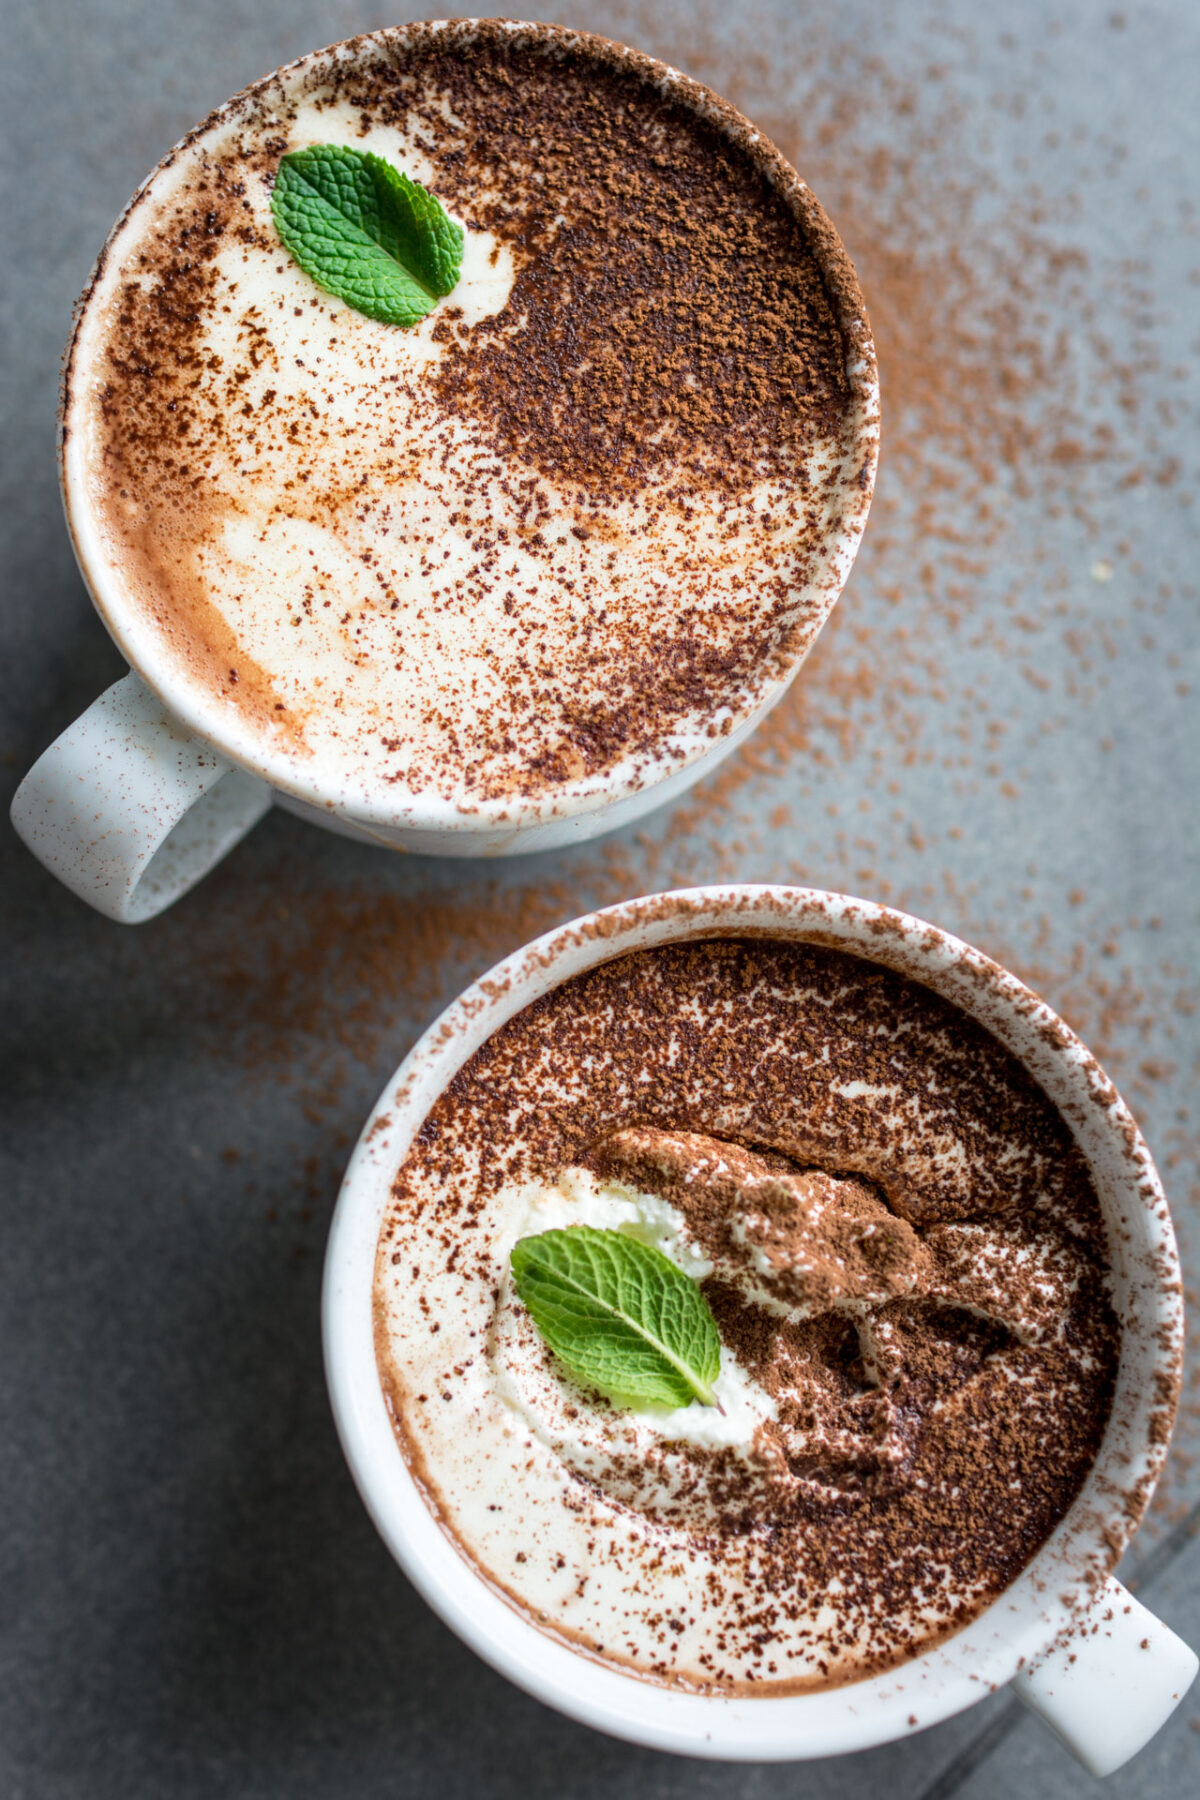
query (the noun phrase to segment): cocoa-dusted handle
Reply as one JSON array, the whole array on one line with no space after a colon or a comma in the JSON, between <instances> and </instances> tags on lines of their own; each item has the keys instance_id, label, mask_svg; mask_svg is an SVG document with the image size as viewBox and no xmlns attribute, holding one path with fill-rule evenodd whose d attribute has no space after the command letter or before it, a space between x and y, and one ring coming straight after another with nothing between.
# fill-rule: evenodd
<instances>
[{"instance_id":1,"label":"cocoa-dusted handle","mask_svg":"<svg viewBox=\"0 0 1200 1800\"><path fill-rule=\"evenodd\" d=\"M268 810L272 799L270 787L238 769L173 718L137 676L131 673L108 690L46 750L17 790L10 812L15 829L46 868L81 898L108 917L127 924L145 921L169 907L217 864Z\"/></svg>"},{"instance_id":2,"label":"cocoa-dusted handle","mask_svg":"<svg viewBox=\"0 0 1200 1800\"><path fill-rule=\"evenodd\" d=\"M1092 1774L1103 1777L1117 1770L1151 1740L1186 1694L1200 1667L1196 1653L1112 1578L1080 1625L1048 1654L1014 1679L1014 1690Z\"/></svg>"}]
</instances>

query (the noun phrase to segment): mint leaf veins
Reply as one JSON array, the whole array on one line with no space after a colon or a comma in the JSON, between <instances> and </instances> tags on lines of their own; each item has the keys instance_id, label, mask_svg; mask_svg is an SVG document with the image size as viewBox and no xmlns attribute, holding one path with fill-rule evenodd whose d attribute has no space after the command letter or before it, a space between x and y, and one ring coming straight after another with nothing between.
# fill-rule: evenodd
<instances>
[{"instance_id":1,"label":"mint leaf veins","mask_svg":"<svg viewBox=\"0 0 1200 1800\"><path fill-rule=\"evenodd\" d=\"M463 252L463 232L431 193L373 153L330 144L304 148L281 158L271 199L272 216L282 243L314 283L372 319L403 326L415 325L457 284Z\"/></svg>"},{"instance_id":2,"label":"mint leaf veins","mask_svg":"<svg viewBox=\"0 0 1200 1800\"><path fill-rule=\"evenodd\" d=\"M720 1368L720 1340L715 1320L699 1287L660 1250L622 1232L572 1225L519 1240L512 1251L511 1264L515 1288L547 1346L577 1380L598 1389L618 1405L653 1405L676 1408L692 1404L718 1405L713 1385Z\"/></svg>"}]
</instances>

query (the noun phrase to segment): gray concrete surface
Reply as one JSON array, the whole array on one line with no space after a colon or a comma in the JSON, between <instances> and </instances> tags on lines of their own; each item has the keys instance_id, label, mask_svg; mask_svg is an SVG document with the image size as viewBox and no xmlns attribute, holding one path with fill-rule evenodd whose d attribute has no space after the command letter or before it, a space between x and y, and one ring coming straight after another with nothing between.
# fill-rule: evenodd
<instances>
[{"instance_id":1,"label":"gray concrete surface","mask_svg":"<svg viewBox=\"0 0 1200 1800\"><path fill-rule=\"evenodd\" d=\"M1028 1800L1084 1794L1093 1784L1006 1695L895 1748L789 1769L699 1765L632 1750L554 1717L475 1662L413 1595L375 1538L339 1457L320 1378L317 1302L323 1236L349 1144L390 1068L464 981L538 929L604 899L714 877L797 879L901 902L982 944L1033 982L1103 1053L1160 1158L1191 1269L1200 1257L1195 1188L1197 657L1195 554L1199 14L1190 4L869 4L867 0L677 7L565 3L559 16L652 49L729 93L780 139L833 212L859 264L880 341L887 412L883 472L866 550L794 700L728 774L641 831L574 854L490 867L389 858L272 815L212 880L165 919L131 932L91 916L0 833L5 942L0 1402L0 1793L12 1800L172 1797L601 1796L745 1800L776 1793ZM396 16L352 1L6 0L0 117L4 136L2 741L4 788L121 667L75 574L59 512L53 453L54 386L73 301L110 222L148 168L207 108L289 56ZM1125 1571L1176 1629L1200 1643L1196 1388L1189 1388L1170 1473ZM1109 1785L1137 1800L1200 1788L1200 1697L1193 1695L1158 1741Z\"/></svg>"}]
</instances>

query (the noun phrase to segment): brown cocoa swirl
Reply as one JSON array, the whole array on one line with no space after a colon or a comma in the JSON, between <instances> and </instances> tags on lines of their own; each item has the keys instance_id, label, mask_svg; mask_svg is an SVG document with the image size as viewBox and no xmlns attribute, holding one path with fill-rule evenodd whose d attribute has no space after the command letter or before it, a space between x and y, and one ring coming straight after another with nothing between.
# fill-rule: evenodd
<instances>
[{"instance_id":1,"label":"brown cocoa swirl","mask_svg":"<svg viewBox=\"0 0 1200 1800\"><path fill-rule=\"evenodd\" d=\"M488 1580L540 1623L590 1653L666 1683L723 1691L787 1693L877 1673L964 1627L1018 1575L1071 1504L1098 1452L1109 1412L1118 1356L1099 1203L1069 1127L1014 1057L982 1028L917 982L832 949L733 939L634 953L566 983L506 1024L473 1056L432 1110L396 1180L376 1259L376 1350L400 1445L444 1527ZM810 1302L803 1318L749 1303L724 1261L705 1285L726 1345L778 1406L750 1457L675 1442L591 1474L563 1466L558 1503L583 1529L598 1567L616 1558L623 1584L609 1629L530 1600L535 1552L511 1548L553 1535L553 1517L524 1517L512 1543L483 1514L466 1519L452 1458L438 1437L438 1411L475 1379L466 1360L415 1391L409 1376L447 1323L446 1288L426 1325L399 1327L388 1284L452 1272L459 1303L489 1312L503 1276L493 1250L501 1191L578 1166L660 1195L683 1213L693 1239L718 1258L757 1248L769 1292ZM654 1610L655 1580L670 1563L691 1569L687 1619ZM517 1431L508 1450L516 1496L540 1449Z\"/></svg>"},{"instance_id":2,"label":"brown cocoa swirl","mask_svg":"<svg viewBox=\"0 0 1200 1800\"><path fill-rule=\"evenodd\" d=\"M213 355L205 330L215 308L239 308L229 269L284 255L262 210L278 163L311 108L351 108L362 131L401 129L432 159L432 187L469 231L488 231L512 253L517 275L498 314L466 323L452 294L427 329L439 353L422 391L474 448L461 519L470 518L470 570L442 591L438 544L413 546L434 607L471 608L504 591L502 656L481 648L486 700L430 702L421 718L406 712L402 685L371 719L348 722L395 781L473 801L546 796L622 767L645 780L686 741L727 732L806 648L823 616L828 542L867 506L871 459L852 468L870 342L859 291L827 220L774 151L714 96L605 41L544 28L461 23L435 32L418 27L354 41L249 90L181 149L187 177L148 225L110 293L96 418L96 494L128 587L194 675L275 742L303 754L315 708L327 716L337 697L285 691L270 658L249 655L213 589L207 553L235 507L219 472L287 471L278 511L298 526L363 536L373 659L401 670L412 635L371 532L388 530L388 483L416 475L445 500L446 465L434 440L423 459L403 437L361 469L350 440L341 478L328 475L338 398L320 367L302 390L267 378L292 351L271 308L246 307L233 354ZM606 585L604 555L659 542L664 529L680 540L667 572ZM507 573L515 548L555 587L560 624L549 638ZM687 542L693 516L741 518L742 541L697 552ZM300 624L313 595L300 578L287 602ZM324 317L339 306L313 288L302 303ZM487 523L488 495L504 500L506 524ZM772 504L747 516L748 497L770 490ZM634 507L632 544L617 511ZM68 426L78 369L67 377ZM567 565L585 547L582 573Z\"/></svg>"},{"instance_id":3,"label":"brown cocoa swirl","mask_svg":"<svg viewBox=\"0 0 1200 1800\"><path fill-rule=\"evenodd\" d=\"M457 337L452 306L440 332L454 346L436 378L444 401L477 417L501 450L579 488L579 500L602 524L606 508L625 491L665 475L664 502L686 505L695 483L737 495L771 474L790 480L817 435L838 435L851 403L846 347L805 227L773 188L763 167L728 141L720 126L651 88L638 65L598 63L588 42L555 50L548 66L503 38L465 60L435 46L416 58L401 105L432 88L439 107L417 106L431 133L445 130L440 108L446 99L465 126L459 145L445 156L447 201L461 216L520 247L521 266L506 312ZM526 327L514 336L511 323L524 315Z\"/></svg>"}]
</instances>

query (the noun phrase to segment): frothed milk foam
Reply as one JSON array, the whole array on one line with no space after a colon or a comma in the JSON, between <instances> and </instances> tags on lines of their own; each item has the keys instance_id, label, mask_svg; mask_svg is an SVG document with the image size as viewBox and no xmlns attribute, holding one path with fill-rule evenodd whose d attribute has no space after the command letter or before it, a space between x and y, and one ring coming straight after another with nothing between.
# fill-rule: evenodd
<instances>
[{"instance_id":1,"label":"frothed milk foam","mask_svg":"<svg viewBox=\"0 0 1200 1800\"><path fill-rule=\"evenodd\" d=\"M373 50L327 54L254 89L185 144L135 205L98 276L67 371L67 456L81 466L107 551L143 621L179 675L300 772L318 765L344 793L433 791L468 811L589 791L686 761L746 714L810 642L828 607L827 543L858 495L846 343L795 217L754 166L752 155L658 91L641 69L586 47L556 61L554 36L492 29L380 37ZM369 320L318 289L283 250L270 219L270 190L281 155L316 142L374 151L435 191L466 230L462 277L453 292L420 326L406 331ZM683 285L715 292L752 256L767 270L750 300L712 308L704 296L656 342L656 259L675 257L670 229L693 261ZM610 134L612 162L627 188L595 182L604 110L631 124ZM784 306L801 309L807 335L782 362L777 322ZM741 434L719 410L740 379L749 398ZM516 81L529 118L523 162L511 103ZM553 136L575 108L578 143ZM651 218L641 263L636 225Z\"/></svg>"}]
</instances>

